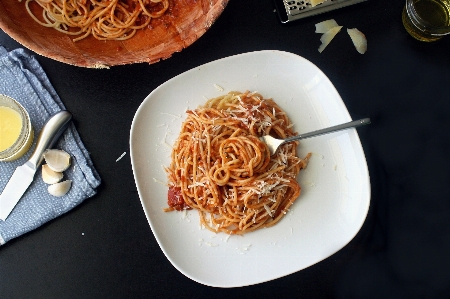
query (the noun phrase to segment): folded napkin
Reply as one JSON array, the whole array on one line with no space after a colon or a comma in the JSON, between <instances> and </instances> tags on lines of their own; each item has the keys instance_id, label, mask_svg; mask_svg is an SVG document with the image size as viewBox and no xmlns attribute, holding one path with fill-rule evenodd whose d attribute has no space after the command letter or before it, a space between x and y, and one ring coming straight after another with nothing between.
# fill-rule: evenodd
<instances>
[{"instance_id":1,"label":"folded napkin","mask_svg":"<svg viewBox=\"0 0 450 299\"><path fill-rule=\"evenodd\" d=\"M70 168L64 172L64 179L72 179L72 186L69 192L62 197L52 197L47 190L47 185L42 181L40 168L36 173L34 180L9 216L5 221L0 220L0 246L12 239L32 230L53 219L67 212L96 193L96 188L100 183L100 178L93 165L88 152L84 146L72 122L53 148L63 149L71 155L72 161ZM3 190L15 169L26 162L34 149L37 136L50 116L65 108L42 68L34 57L29 55L22 49L18 49L8 52L0 45L0 93L12 97L22 104L29 113L35 133L35 140L29 152L18 160L9 162L0 162L0 192Z\"/></svg>"}]
</instances>

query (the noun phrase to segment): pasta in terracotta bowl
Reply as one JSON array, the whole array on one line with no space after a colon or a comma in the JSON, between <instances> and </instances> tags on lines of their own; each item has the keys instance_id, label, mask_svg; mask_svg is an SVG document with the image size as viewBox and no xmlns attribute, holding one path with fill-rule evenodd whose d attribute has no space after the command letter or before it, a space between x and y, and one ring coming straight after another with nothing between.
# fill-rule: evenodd
<instances>
[{"instance_id":1,"label":"pasta in terracotta bowl","mask_svg":"<svg viewBox=\"0 0 450 299\"><path fill-rule=\"evenodd\" d=\"M208 30L226 7L229 0L67 0L1 0L0 5L0 28L22 45L43 56L69 64L83 67L98 68L142 62L153 63L168 58L192 44Z\"/></svg>"}]
</instances>

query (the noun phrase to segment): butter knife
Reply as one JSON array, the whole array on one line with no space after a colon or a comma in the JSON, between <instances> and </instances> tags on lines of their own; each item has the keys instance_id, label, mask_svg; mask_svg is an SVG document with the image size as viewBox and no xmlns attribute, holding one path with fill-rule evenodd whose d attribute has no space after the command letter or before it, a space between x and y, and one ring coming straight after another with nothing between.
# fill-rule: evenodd
<instances>
[{"instance_id":1,"label":"butter knife","mask_svg":"<svg viewBox=\"0 0 450 299\"><path fill-rule=\"evenodd\" d=\"M36 146L28 161L24 164L17 167L0 196L0 219L5 221L18 202L30 185L39 166L42 162L43 158L43 154L45 150L51 148L56 142L68 126L72 116L70 112L63 110L53 115L46 123L38 136Z\"/></svg>"}]
</instances>

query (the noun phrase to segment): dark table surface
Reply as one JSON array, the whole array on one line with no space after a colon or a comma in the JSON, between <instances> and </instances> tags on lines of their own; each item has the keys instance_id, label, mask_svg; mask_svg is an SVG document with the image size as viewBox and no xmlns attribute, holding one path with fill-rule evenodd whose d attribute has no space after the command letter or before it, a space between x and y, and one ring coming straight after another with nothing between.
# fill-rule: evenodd
<instances>
[{"instance_id":1,"label":"dark table surface","mask_svg":"<svg viewBox=\"0 0 450 299\"><path fill-rule=\"evenodd\" d=\"M301 20L284 27L279 23L271 0L232 1L209 31L191 46L168 59L151 65L141 64L114 67L108 70L85 69L60 63L35 54L68 110L73 113L75 124L102 180L97 194L66 214L0 247L0 298L236 298L288 297L311 298L450 298L450 138L450 36L434 43L417 42L405 32L400 19L404 0L372 0ZM303 56L318 66L331 80L343 99L353 119L371 117L372 125L358 129L368 164L372 191L370 209L363 227L351 242L332 256L306 269L276 280L243 288L227 289L207 287L189 279L175 269L161 251L145 218L133 177L129 151L129 133L134 114L145 97L155 88L170 78L199 65L235 54L266 49L284 50ZM340 33L322 54L318 53L319 35L314 32L316 23L332 18L345 28L356 27L367 35L368 51L363 55L356 53L346 34ZM22 46L0 31L0 44L11 50ZM114 162L124 152L128 153L121 161Z\"/></svg>"}]
</instances>

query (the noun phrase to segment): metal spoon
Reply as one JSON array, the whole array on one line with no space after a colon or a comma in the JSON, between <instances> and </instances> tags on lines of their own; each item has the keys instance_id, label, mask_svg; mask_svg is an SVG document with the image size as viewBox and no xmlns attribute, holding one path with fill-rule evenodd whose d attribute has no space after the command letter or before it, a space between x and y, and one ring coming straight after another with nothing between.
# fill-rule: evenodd
<instances>
[{"instance_id":1,"label":"metal spoon","mask_svg":"<svg viewBox=\"0 0 450 299\"><path fill-rule=\"evenodd\" d=\"M260 137L261 140L266 143L269 149L271 155L273 155L276 151L280 145L297 140L305 139L311 137L322 135L342 130L354 127L358 127L363 125L370 124L370 119L368 118L358 120L330 127L303 134L286 138L287 139L277 139L273 137L268 135Z\"/></svg>"}]
</instances>

